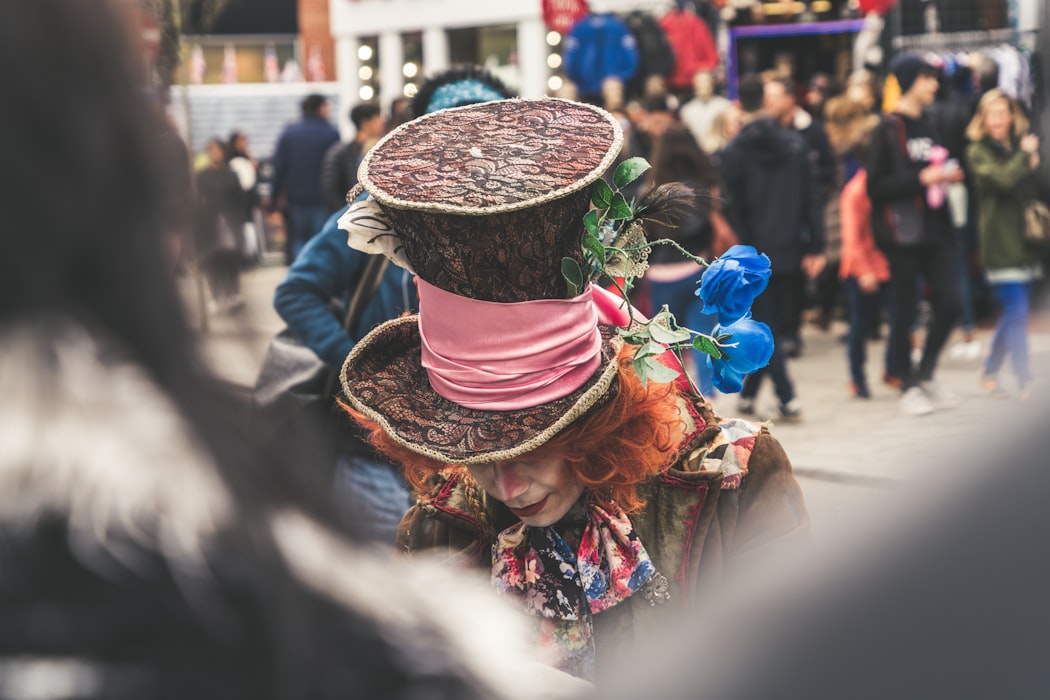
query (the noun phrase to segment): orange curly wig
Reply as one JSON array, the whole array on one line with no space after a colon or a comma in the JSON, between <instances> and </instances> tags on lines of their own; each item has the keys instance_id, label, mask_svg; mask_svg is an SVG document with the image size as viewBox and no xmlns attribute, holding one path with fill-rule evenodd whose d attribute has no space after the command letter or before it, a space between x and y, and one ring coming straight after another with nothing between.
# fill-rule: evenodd
<instances>
[{"instance_id":1,"label":"orange curly wig","mask_svg":"<svg viewBox=\"0 0 1050 700\"><path fill-rule=\"evenodd\" d=\"M627 512L637 512L644 504L637 493L636 486L662 471L676 450L686 430L676 403L677 391L672 384L641 383L631 364L634 348L626 345L619 355L618 392L607 403L565 429L532 454L543 456L558 454L572 464L581 483L601 498L614 501ZM374 422L342 402L343 410L369 432L369 440L377 450L393 462L402 466L407 480L416 491L427 491L427 480L435 474L450 469L467 469L461 465L449 465L418 454L396 443Z\"/></svg>"}]
</instances>

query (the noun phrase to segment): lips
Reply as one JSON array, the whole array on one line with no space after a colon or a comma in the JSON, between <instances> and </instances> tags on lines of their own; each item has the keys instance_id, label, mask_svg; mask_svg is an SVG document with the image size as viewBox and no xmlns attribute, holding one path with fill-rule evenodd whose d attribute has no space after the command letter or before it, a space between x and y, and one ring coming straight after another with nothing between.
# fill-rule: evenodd
<instances>
[{"instance_id":1,"label":"lips","mask_svg":"<svg viewBox=\"0 0 1050 700\"><path fill-rule=\"evenodd\" d=\"M520 518L528 517L541 511L545 506L550 497L550 493L544 498L532 505L522 508L515 508L508 506L508 509L516 516Z\"/></svg>"}]
</instances>

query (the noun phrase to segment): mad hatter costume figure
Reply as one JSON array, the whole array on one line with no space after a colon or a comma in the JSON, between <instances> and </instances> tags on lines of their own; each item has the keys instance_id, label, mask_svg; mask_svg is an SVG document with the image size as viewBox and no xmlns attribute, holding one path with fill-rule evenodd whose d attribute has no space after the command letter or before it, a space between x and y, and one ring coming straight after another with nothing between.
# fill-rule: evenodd
<instances>
[{"instance_id":1,"label":"mad hatter costume figure","mask_svg":"<svg viewBox=\"0 0 1050 700\"><path fill-rule=\"evenodd\" d=\"M379 142L362 164L359 181L372 197L350 209L341 222L353 247L383 252L417 274L420 314L382 324L357 345L344 364L341 382L353 418L370 428L376 447L402 466L421 496L400 525L399 546L406 552L443 547L459 562L489 570L494 587L535 619L539 646L551 664L589 680L627 657L634 643L659 636L663 626L702 600L703 582L719 577L736 554L807 529L808 517L788 459L777 441L759 424L719 418L679 375L656 361L667 342L674 348L692 335L666 320L646 323L617 296L585 281L586 271L645 265L639 220L658 215L658 195L633 206L600 180L620 150L622 135L615 118L598 108L559 99L500 101L437 112L404 125ZM703 287L722 324L694 341L709 351L720 388L739 388L740 372L768 360L769 353L748 343L758 327L746 317L748 303L765 285L769 260L738 249L709 268ZM605 247L606 221L623 221L624 238ZM631 176L629 164L614 180L618 189Z\"/></svg>"}]
</instances>

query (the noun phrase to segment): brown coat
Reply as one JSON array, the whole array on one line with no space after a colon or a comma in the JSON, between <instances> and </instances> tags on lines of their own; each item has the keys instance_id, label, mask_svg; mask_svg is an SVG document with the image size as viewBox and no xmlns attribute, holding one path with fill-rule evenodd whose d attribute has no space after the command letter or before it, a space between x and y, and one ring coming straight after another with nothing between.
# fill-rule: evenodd
<instances>
[{"instance_id":1,"label":"brown coat","mask_svg":"<svg viewBox=\"0 0 1050 700\"><path fill-rule=\"evenodd\" d=\"M670 597L666 604L651 604L645 595L636 595L595 617L598 673L619 663L628 648L611 640L659 638L659 631L692 606L707 585L719 581L735 559L768 544L808 532L808 518L801 490L792 474L790 461L778 441L762 426L718 418L706 403L689 412L693 426L673 467L638 488L647 504L630 518L655 567L668 580ZM456 471L440 479L429 494L423 495L404 517L399 530L398 548L407 554L442 547L458 562L488 570L491 566L491 548L497 533L517 521L502 504L488 497L465 471ZM735 444L726 444L743 433L750 433Z\"/></svg>"}]
</instances>

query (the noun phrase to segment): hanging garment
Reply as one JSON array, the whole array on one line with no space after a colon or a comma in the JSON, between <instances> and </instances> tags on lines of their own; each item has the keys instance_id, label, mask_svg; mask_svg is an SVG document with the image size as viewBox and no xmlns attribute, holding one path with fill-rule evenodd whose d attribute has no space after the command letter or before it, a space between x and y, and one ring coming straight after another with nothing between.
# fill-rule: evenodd
<instances>
[{"instance_id":1,"label":"hanging garment","mask_svg":"<svg viewBox=\"0 0 1050 700\"><path fill-rule=\"evenodd\" d=\"M563 54L565 74L576 84L580 98L600 96L603 81L608 78L616 78L625 83L635 75L638 64L638 48L634 38L624 21L611 14L601 13L589 15L576 24L565 41Z\"/></svg>"},{"instance_id":2,"label":"hanging garment","mask_svg":"<svg viewBox=\"0 0 1050 700\"><path fill-rule=\"evenodd\" d=\"M686 89L691 86L695 73L701 70L710 70L718 66L719 60L717 48L713 37L706 23L695 14L674 9L661 18L659 23L665 32L670 43L675 57L675 66L668 81L669 86L675 89Z\"/></svg>"},{"instance_id":3,"label":"hanging garment","mask_svg":"<svg viewBox=\"0 0 1050 700\"><path fill-rule=\"evenodd\" d=\"M667 77L675 66L674 54L666 34L658 22L651 14L636 10L630 13L625 20L628 28L634 37L638 48L639 62L634 82L640 84L647 76L656 75Z\"/></svg>"}]
</instances>

